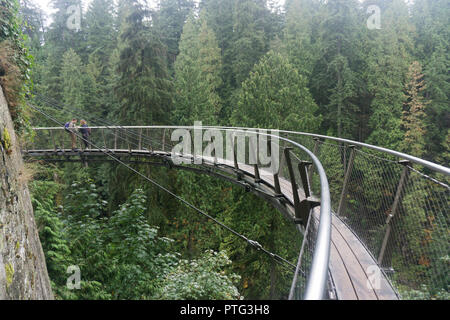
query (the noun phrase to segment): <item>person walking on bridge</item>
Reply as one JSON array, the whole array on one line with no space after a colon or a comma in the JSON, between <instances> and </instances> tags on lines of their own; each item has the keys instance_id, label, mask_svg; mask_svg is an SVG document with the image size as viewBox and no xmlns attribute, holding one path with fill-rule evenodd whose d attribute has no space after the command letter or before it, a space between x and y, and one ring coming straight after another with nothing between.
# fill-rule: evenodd
<instances>
[{"instance_id":1,"label":"person walking on bridge","mask_svg":"<svg viewBox=\"0 0 450 320\"><path fill-rule=\"evenodd\" d=\"M80 123L80 132L82 135L82 140L84 144L85 148L84 148L85 150L88 149L89 145L89 137L91 134L91 128L88 127L86 120L81 120Z\"/></svg>"},{"instance_id":2,"label":"person walking on bridge","mask_svg":"<svg viewBox=\"0 0 450 320\"><path fill-rule=\"evenodd\" d=\"M77 124L78 120L74 118L69 122L65 124L65 128L69 133L71 137L71 140L72 150L76 151L77 149L77 145L76 147L77 141L76 133L77 129Z\"/></svg>"}]
</instances>

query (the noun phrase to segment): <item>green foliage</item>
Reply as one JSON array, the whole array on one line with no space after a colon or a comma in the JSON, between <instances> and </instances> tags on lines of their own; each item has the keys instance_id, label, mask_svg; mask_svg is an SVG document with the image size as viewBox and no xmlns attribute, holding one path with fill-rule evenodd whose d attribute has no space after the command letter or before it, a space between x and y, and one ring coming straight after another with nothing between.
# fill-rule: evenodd
<instances>
[{"instance_id":1,"label":"green foliage","mask_svg":"<svg viewBox=\"0 0 450 320\"><path fill-rule=\"evenodd\" d=\"M66 277L66 269L72 262L68 239L65 236L63 219L60 212L57 211L56 196L63 187L59 184L49 180L35 180L30 185L32 200L36 222L42 246L45 253L47 268L51 281L53 291L56 298L66 298L70 297L69 291L64 288ZM40 174L44 177L51 172L40 167Z\"/></svg>"},{"instance_id":2,"label":"green foliage","mask_svg":"<svg viewBox=\"0 0 450 320\"><path fill-rule=\"evenodd\" d=\"M193 0L164 0L159 2L159 9L155 15L154 13L154 24L156 29L162 36L162 41L166 44L167 50L169 67L172 68L175 61L179 53L179 44L185 23L190 12L191 12L195 5Z\"/></svg>"},{"instance_id":3,"label":"green foliage","mask_svg":"<svg viewBox=\"0 0 450 320\"><path fill-rule=\"evenodd\" d=\"M424 122L426 105L428 104L424 99L421 92L426 89L423 79L422 69L419 62L416 61L411 64L407 77L408 82L406 86L407 100L405 109L403 113L402 122L405 132L405 137L401 146L401 150L406 153L411 154L417 157L423 157L425 150L425 145L426 127Z\"/></svg>"},{"instance_id":4,"label":"green foliage","mask_svg":"<svg viewBox=\"0 0 450 320\"><path fill-rule=\"evenodd\" d=\"M84 90L83 86L85 81L85 69L80 58L73 49L69 49L63 56L61 72L61 76L63 80L62 84L63 90L63 103L71 106L77 110L81 110L84 106L83 95Z\"/></svg>"},{"instance_id":5,"label":"green foliage","mask_svg":"<svg viewBox=\"0 0 450 320\"><path fill-rule=\"evenodd\" d=\"M248 77L249 73L262 56L268 52L271 41L279 31L280 17L270 11L264 0L245 0L241 1L227 0L204 0L199 6L206 11L205 13L208 24L214 31L222 54L223 67L222 72L222 86L218 92L225 104L221 110L221 120L225 125L231 115L237 96L236 89L240 88L243 81Z\"/></svg>"},{"instance_id":6,"label":"green foliage","mask_svg":"<svg viewBox=\"0 0 450 320\"><path fill-rule=\"evenodd\" d=\"M246 194L237 190L232 190L233 199L230 203L228 209L220 214L218 218L228 226L240 232L250 239L258 242L265 248L295 263L300 249L301 238L293 226L276 210L254 196ZM233 271L241 276L241 281L238 288L247 299L285 299L292 280L292 272L278 265L275 261L246 245L243 245L242 240L229 233L225 233L219 249L226 250L233 263Z\"/></svg>"},{"instance_id":7,"label":"green foliage","mask_svg":"<svg viewBox=\"0 0 450 320\"><path fill-rule=\"evenodd\" d=\"M320 46L317 40L318 38L314 31L318 29L317 15L319 6L319 2L314 0L288 0L286 3L286 26L284 32L283 50L289 58L290 62L298 69L300 73L309 79L313 70L314 66L318 59Z\"/></svg>"},{"instance_id":8,"label":"green foliage","mask_svg":"<svg viewBox=\"0 0 450 320\"><path fill-rule=\"evenodd\" d=\"M163 124L168 118L172 104L171 94L172 84L168 76L167 61L167 49L153 29L146 24L144 19L148 17L148 11L136 0L132 0L126 8L126 17L121 26L120 41L119 47L120 51L120 60L116 69L120 74L115 90L120 103L120 108L116 110L117 118L121 123L131 123L135 125Z\"/></svg>"},{"instance_id":9,"label":"green foliage","mask_svg":"<svg viewBox=\"0 0 450 320\"><path fill-rule=\"evenodd\" d=\"M234 125L243 126L289 130L299 131L314 132L319 128L321 117L316 116L317 107L309 92L306 83L306 79L289 63L287 59L280 54L271 52L258 63L251 73L249 78L243 83L239 98L237 107L233 113L232 120Z\"/></svg>"},{"instance_id":10,"label":"green foliage","mask_svg":"<svg viewBox=\"0 0 450 320\"><path fill-rule=\"evenodd\" d=\"M5 127L1 133L0 131L0 143L4 146L2 147L6 150L7 154L10 154L12 150L12 143L10 134L6 127Z\"/></svg>"},{"instance_id":11,"label":"green foliage","mask_svg":"<svg viewBox=\"0 0 450 320\"><path fill-rule=\"evenodd\" d=\"M407 300L448 300L450 299L450 295L448 290L444 290L444 289L441 290L436 293L432 294L429 289L426 285L422 285L420 290L411 290L407 288L404 287L400 289L400 292L402 299Z\"/></svg>"},{"instance_id":12,"label":"green foliage","mask_svg":"<svg viewBox=\"0 0 450 320\"><path fill-rule=\"evenodd\" d=\"M108 219L104 215L106 201L102 200L96 186L93 181L75 182L67 186L51 181L46 169L40 168L41 179L32 183L33 202L42 245L46 256L48 270L56 297L62 299L175 299L179 298L167 289L175 283L183 283L188 287L190 279L197 278L200 285L189 291L192 299L212 299L233 298L239 296L236 289L232 284L236 279L235 275L226 273L225 267L231 262L223 254L209 253L198 259L198 263L205 268L186 269L186 264L172 248L173 240L159 235L158 228L149 225L146 215L146 198L143 191L138 188ZM77 265L81 271L81 290L71 290L66 288L67 266ZM216 280L212 282L203 278L204 273L217 272ZM63 189L67 189L67 195L58 208L56 204Z\"/></svg>"},{"instance_id":13,"label":"green foliage","mask_svg":"<svg viewBox=\"0 0 450 320\"><path fill-rule=\"evenodd\" d=\"M200 258L191 261L185 260L181 260L177 267L172 270L165 278L162 286L160 298L167 300L204 300L208 299L219 300L236 300L242 298L234 284L241 278L235 274L227 274L223 268L231 264L231 262L224 251L218 253L210 250L204 253Z\"/></svg>"},{"instance_id":14,"label":"green foliage","mask_svg":"<svg viewBox=\"0 0 450 320\"><path fill-rule=\"evenodd\" d=\"M427 87L424 92L424 96L430 101L426 111L426 117L425 121L429 131L425 138L427 142L426 146L429 159L435 159L448 150L448 145L444 146L446 136L448 128L448 124L445 119L448 119L449 109L450 76L448 72L448 65L450 64L448 52L450 33L448 26L448 17L450 13L450 9L446 0L416 0L412 7L412 21L416 30L414 55L422 65Z\"/></svg>"},{"instance_id":15,"label":"green foliage","mask_svg":"<svg viewBox=\"0 0 450 320\"><path fill-rule=\"evenodd\" d=\"M412 44L411 33L411 25L407 18L408 16L408 9L402 1L394 1L386 7L383 17L383 22L386 32L376 32L368 35L374 38L370 40L371 50L368 60L368 90L372 97L371 106L372 113L369 122L372 131L367 141L374 144L397 150L404 136L401 127L401 116L406 97L404 93L405 83L410 57L410 51Z\"/></svg>"},{"instance_id":16,"label":"green foliage","mask_svg":"<svg viewBox=\"0 0 450 320\"><path fill-rule=\"evenodd\" d=\"M217 91L221 84L220 71L221 73L221 60L220 51L214 34L207 24L205 18L195 19L192 15L185 25L180 44L180 54L177 59L175 65L175 89L176 93L175 102L176 107L173 118L175 123L183 125L193 125L195 121L203 121L203 125L213 125L217 124L217 120L221 106L221 100Z\"/></svg>"},{"instance_id":17,"label":"green foliage","mask_svg":"<svg viewBox=\"0 0 450 320\"><path fill-rule=\"evenodd\" d=\"M17 133L20 134L29 130L29 120L26 109L25 102L25 97L29 92L32 86L31 77L31 72L33 59L25 45L26 41L26 36L22 33L21 22L19 16L19 4L17 0L0 0L0 84L7 99L9 108Z\"/></svg>"}]
</instances>

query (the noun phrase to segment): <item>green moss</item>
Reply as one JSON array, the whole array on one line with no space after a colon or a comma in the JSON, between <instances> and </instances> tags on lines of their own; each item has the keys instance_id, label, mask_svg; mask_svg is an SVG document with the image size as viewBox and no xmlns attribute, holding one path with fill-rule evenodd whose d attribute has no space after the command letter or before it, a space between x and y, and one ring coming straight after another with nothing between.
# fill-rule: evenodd
<instances>
[{"instance_id":1,"label":"green moss","mask_svg":"<svg viewBox=\"0 0 450 320\"><path fill-rule=\"evenodd\" d=\"M14 272L14 268L11 263L9 263L5 265L6 275L7 287L8 287L12 284L13 280Z\"/></svg>"},{"instance_id":2,"label":"green moss","mask_svg":"<svg viewBox=\"0 0 450 320\"><path fill-rule=\"evenodd\" d=\"M4 128L3 133L2 131L1 142L2 143L4 148L7 151L8 155L11 151L12 145L11 141L11 137L7 128Z\"/></svg>"}]
</instances>

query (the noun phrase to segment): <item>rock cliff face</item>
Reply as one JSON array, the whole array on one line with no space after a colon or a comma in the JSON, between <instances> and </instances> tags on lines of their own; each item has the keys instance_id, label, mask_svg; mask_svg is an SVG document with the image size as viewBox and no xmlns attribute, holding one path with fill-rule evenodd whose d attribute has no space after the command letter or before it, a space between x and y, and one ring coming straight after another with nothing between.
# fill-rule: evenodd
<instances>
[{"instance_id":1,"label":"rock cliff face","mask_svg":"<svg viewBox=\"0 0 450 320\"><path fill-rule=\"evenodd\" d=\"M29 191L24 178L24 170L20 147L16 137L6 101L0 86L0 299L53 299L51 288L42 247L39 239L34 217Z\"/></svg>"}]
</instances>

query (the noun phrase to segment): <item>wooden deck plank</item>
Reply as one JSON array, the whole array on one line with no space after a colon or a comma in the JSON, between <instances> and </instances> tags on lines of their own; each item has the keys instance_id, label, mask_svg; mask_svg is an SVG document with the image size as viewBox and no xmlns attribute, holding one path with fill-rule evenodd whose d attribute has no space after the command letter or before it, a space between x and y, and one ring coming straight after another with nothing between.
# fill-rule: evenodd
<instances>
[{"instance_id":1,"label":"wooden deck plank","mask_svg":"<svg viewBox=\"0 0 450 320\"><path fill-rule=\"evenodd\" d=\"M339 300L359 300L353 287L353 284L343 261L336 246L332 240L330 251L330 257L329 268L330 268L335 286L337 298Z\"/></svg>"},{"instance_id":2,"label":"wooden deck plank","mask_svg":"<svg viewBox=\"0 0 450 320\"><path fill-rule=\"evenodd\" d=\"M397 300L398 298L389 282L382 273L373 256L368 252L366 248L344 222L333 214L333 225L341 234L344 237L354 253L362 267L366 272L369 277L373 276L372 286L379 300ZM379 277L376 275L382 275Z\"/></svg>"},{"instance_id":3,"label":"wooden deck plank","mask_svg":"<svg viewBox=\"0 0 450 320\"><path fill-rule=\"evenodd\" d=\"M336 226L332 225L332 232L333 236L332 239L334 243L338 249L341 256L344 262L346 268L351 278L354 288L359 300L378 300L378 298L374 291L372 286L368 279L366 272L363 268L359 262L358 258L352 250L346 240L339 231Z\"/></svg>"}]
</instances>

